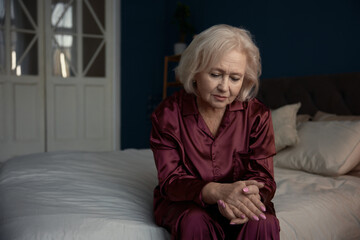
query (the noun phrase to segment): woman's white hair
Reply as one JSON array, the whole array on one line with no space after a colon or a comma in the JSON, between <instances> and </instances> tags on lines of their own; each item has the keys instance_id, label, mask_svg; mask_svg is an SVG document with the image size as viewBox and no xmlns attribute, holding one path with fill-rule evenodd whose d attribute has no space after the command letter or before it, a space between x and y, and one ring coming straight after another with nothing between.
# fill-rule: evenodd
<instances>
[{"instance_id":1,"label":"woman's white hair","mask_svg":"<svg viewBox=\"0 0 360 240\"><path fill-rule=\"evenodd\" d=\"M210 27L196 36L188 47L182 54L180 62L176 70L176 76L183 85L186 92L196 94L194 81L194 77L196 74L205 70L209 67L216 63L217 59L221 59L224 54L235 49L246 55L247 65L243 82L238 98L239 101L247 101L255 97L257 94L259 86L259 77L261 74L261 64L259 50L253 41L251 35L247 30L227 25L222 24Z\"/></svg>"}]
</instances>

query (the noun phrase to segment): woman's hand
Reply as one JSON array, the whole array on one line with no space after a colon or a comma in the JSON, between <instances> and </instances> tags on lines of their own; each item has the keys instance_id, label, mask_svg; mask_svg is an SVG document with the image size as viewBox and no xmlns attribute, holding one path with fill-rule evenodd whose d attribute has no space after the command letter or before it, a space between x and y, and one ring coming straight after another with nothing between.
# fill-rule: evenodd
<instances>
[{"instance_id":1,"label":"woman's hand","mask_svg":"<svg viewBox=\"0 0 360 240\"><path fill-rule=\"evenodd\" d=\"M237 224L241 224L246 223L249 219L247 216L237 209L232 206L230 206L220 199L217 203L218 204L218 208L221 214L230 220L230 224L234 225ZM261 198L259 194L259 187L261 188L264 185L258 185L260 186L254 185L249 185L243 189L243 192L254 202L260 201ZM261 205L260 206L261 210L265 212L266 210L265 206ZM265 219L266 219L265 215L264 214L260 214L260 218ZM259 218L255 218L255 220L259 220ZM246 183L250 184L250 182Z\"/></svg>"},{"instance_id":2,"label":"woman's hand","mask_svg":"<svg viewBox=\"0 0 360 240\"><path fill-rule=\"evenodd\" d=\"M202 192L204 201L210 204L216 203L214 201L218 203L220 213L231 221L231 224L241 224L248 221L250 219L257 220L266 218L263 212L266 211L265 207L261 201L259 193L260 188L264 187L264 184L258 182L254 180L249 180L245 181L240 181L229 184L211 183L208 184L204 187Z\"/></svg>"},{"instance_id":3,"label":"woman's hand","mask_svg":"<svg viewBox=\"0 0 360 240\"><path fill-rule=\"evenodd\" d=\"M239 211L236 215L240 215L240 218L236 216L235 215L235 214L225 202L221 200L217 201L219 212L225 217L230 220L230 224L234 225L235 224L241 224L245 223L249 220L246 216L246 215Z\"/></svg>"},{"instance_id":4,"label":"woman's hand","mask_svg":"<svg viewBox=\"0 0 360 240\"><path fill-rule=\"evenodd\" d=\"M240 181L230 184L223 184L220 189L220 196L222 196L221 200L225 203L225 211L228 207L233 213L236 218L244 219L243 214L246 218L254 220L266 219L264 212L266 210L265 207L261 201L259 193L259 188L264 186L253 180L248 181ZM234 220L234 218L230 218L230 220ZM225 217L230 216L226 215Z\"/></svg>"}]
</instances>

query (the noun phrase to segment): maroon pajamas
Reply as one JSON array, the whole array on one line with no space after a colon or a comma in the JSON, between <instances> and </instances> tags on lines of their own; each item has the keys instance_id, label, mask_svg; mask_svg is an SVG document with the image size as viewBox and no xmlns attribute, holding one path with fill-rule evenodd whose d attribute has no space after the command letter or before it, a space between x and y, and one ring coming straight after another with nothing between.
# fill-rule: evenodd
<instances>
[{"instance_id":1,"label":"maroon pajamas","mask_svg":"<svg viewBox=\"0 0 360 240\"><path fill-rule=\"evenodd\" d=\"M273 156L275 152L274 135L272 126L270 110L256 99L245 102L235 101L227 107L216 137L212 136L205 122L198 111L195 96L186 93L182 90L161 103L152 115L152 130L150 140L158 173L159 184L154 191L154 215L157 224L166 228L172 233L173 238L188 239L229 239L238 237L242 239L279 239L279 226L271 200L275 194L276 186L273 175ZM216 205L210 206L203 202L201 194L202 188L209 182L229 183L250 179L265 183L265 187L260 190L260 196L267 210L266 214L267 220L256 221L252 220L245 224L231 227L228 220L221 216Z\"/></svg>"}]
</instances>

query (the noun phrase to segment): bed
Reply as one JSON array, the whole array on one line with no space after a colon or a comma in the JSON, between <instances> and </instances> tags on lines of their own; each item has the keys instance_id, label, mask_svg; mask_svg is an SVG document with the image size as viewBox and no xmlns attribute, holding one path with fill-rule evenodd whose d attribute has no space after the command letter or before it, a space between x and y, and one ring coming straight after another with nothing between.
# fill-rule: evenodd
<instances>
[{"instance_id":1,"label":"bed","mask_svg":"<svg viewBox=\"0 0 360 240\"><path fill-rule=\"evenodd\" d=\"M360 239L360 98L358 92L360 88L360 73L290 78L268 79L262 81L259 98L272 109L272 113L278 153L274 160L277 191L273 200L281 228L280 239ZM58 152L34 154L12 158L5 162L0 168L0 239L9 240L79 239L170 239L169 233L154 223L152 212L152 192L157 183L156 171L151 150L147 149L128 149L123 151L105 152Z\"/></svg>"}]
</instances>

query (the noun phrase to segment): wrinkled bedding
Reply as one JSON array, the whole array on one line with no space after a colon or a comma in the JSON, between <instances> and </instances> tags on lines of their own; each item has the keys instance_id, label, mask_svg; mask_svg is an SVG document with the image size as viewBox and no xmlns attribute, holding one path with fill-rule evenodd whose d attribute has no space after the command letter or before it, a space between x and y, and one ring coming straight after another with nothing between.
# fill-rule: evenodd
<instances>
[{"instance_id":1,"label":"wrinkled bedding","mask_svg":"<svg viewBox=\"0 0 360 240\"><path fill-rule=\"evenodd\" d=\"M61 239L170 239L170 235L154 223L152 213L152 193L157 181L156 172L151 150L129 150L114 152L64 152L36 154L13 158L0 167L0 239L34 240ZM360 239L360 178L346 175L334 178L324 177L299 171L275 168L275 176L278 187L274 202L281 228L281 239Z\"/></svg>"}]
</instances>

